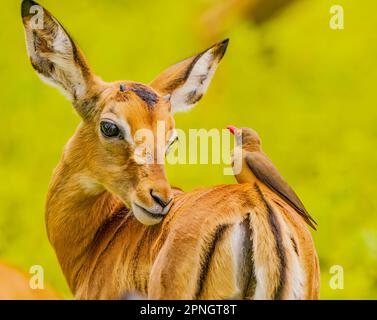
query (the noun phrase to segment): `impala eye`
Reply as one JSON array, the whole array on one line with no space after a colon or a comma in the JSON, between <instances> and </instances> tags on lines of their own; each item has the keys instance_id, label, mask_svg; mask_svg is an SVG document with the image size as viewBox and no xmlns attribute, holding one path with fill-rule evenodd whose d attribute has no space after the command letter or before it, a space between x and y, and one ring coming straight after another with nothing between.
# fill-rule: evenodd
<instances>
[{"instance_id":1,"label":"impala eye","mask_svg":"<svg viewBox=\"0 0 377 320\"><path fill-rule=\"evenodd\" d=\"M102 121L100 124L101 131L104 136L107 137L115 137L120 136L120 131L118 127L115 123L108 121Z\"/></svg>"}]
</instances>

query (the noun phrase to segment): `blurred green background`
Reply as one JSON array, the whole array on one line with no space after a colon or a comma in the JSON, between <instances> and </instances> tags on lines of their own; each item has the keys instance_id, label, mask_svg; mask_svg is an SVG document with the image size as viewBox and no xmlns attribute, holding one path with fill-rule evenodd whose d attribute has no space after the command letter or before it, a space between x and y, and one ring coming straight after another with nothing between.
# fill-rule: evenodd
<instances>
[{"instance_id":1,"label":"blurred green background","mask_svg":"<svg viewBox=\"0 0 377 320\"><path fill-rule=\"evenodd\" d=\"M64 24L82 48L95 72L107 80L127 79L148 82L168 66L209 46L226 37L231 38L230 46L207 94L193 111L176 116L177 127L187 130L191 128L222 128L228 124L253 127L259 132L264 142L264 149L299 195L319 224L319 230L313 234L320 259L322 275L321 298L326 299L377 299L377 118L376 85L377 34L376 1L323 0L297 1L257 25L245 8L236 9L237 0L192 0L188 1L122 0L73 1L43 0L43 4ZM26 53L19 1L2 2L0 37L2 47L0 53L0 100L2 117L0 143L0 258L27 271L31 265L43 265L46 281L69 298L69 292L53 251L47 240L44 223L44 200L52 170L59 160L63 146L72 134L80 120L67 100L58 92L42 83L32 70ZM170 182L189 190L196 187L235 182L234 178L223 176L224 165L175 165L168 168ZM335 4L343 5L345 12L345 30L329 29L330 7ZM331 265L341 265L344 269L344 290L332 290L329 286ZM227 2L233 4L217 17L218 7Z\"/></svg>"}]
</instances>

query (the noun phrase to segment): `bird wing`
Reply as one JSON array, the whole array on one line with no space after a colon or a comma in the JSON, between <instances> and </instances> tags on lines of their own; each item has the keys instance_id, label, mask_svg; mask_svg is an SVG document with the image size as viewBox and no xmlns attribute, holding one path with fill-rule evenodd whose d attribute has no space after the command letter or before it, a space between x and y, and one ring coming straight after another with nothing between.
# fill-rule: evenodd
<instances>
[{"instance_id":1,"label":"bird wing","mask_svg":"<svg viewBox=\"0 0 377 320\"><path fill-rule=\"evenodd\" d=\"M314 220L309 214L300 200L296 194L280 174L269 158L261 152L247 152L245 159L248 166L253 173L260 181L266 185L281 197L298 212L311 227L316 230L314 224L318 224Z\"/></svg>"}]
</instances>

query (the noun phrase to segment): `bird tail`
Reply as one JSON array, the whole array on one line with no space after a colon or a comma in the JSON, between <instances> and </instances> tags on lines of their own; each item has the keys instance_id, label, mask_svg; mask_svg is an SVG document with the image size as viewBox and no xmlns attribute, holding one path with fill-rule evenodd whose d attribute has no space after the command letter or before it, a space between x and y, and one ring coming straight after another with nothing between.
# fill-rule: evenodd
<instances>
[{"instance_id":1,"label":"bird tail","mask_svg":"<svg viewBox=\"0 0 377 320\"><path fill-rule=\"evenodd\" d=\"M316 222L306 210L302 205L303 209L302 209L298 207L288 199L285 197L282 198L291 206L291 207L295 209L304 220L307 224L315 230L317 230L316 226L318 226L317 222Z\"/></svg>"},{"instance_id":2,"label":"bird tail","mask_svg":"<svg viewBox=\"0 0 377 320\"><path fill-rule=\"evenodd\" d=\"M304 216L304 219L309 226L310 226L315 230L317 230L316 226L318 226L317 222L307 213L308 214Z\"/></svg>"}]
</instances>

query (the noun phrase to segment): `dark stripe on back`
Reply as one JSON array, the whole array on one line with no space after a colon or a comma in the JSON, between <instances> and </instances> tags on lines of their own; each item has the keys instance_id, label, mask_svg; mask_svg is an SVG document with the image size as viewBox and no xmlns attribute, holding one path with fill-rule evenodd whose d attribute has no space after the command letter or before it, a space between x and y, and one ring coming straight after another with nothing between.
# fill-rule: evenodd
<instances>
[{"instance_id":1,"label":"dark stripe on back","mask_svg":"<svg viewBox=\"0 0 377 320\"><path fill-rule=\"evenodd\" d=\"M278 300L282 299L282 297L285 281L286 283L286 270L287 264L284 246L283 243L282 236L278 220L272 207L265 198L263 194L257 184L255 184L255 188L264 204L268 212L268 220L273 234L275 239L276 245L277 254L280 261L279 269L280 271L280 276L279 283L275 291L274 299Z\"/></svg>"},{"instance_id":2,"label":"dark stripe on back","mask_svg":"<svg viewBox=\"0 0 377 320\"><path fill-rule=\"evenodd\" d=\"M296 241L293 237L292 235L291 240L293 247L294 250L297 255L298 256L299 256L298 247Z\"/></svg>"},{"instance_id":3,"label":"dark stripe on back","mask_svg":"<svg viewBox=\"0 0 377 320\"><path fill-rule=\"evenodd\" d=\"M243 268L242 272L245 276L245 281L246 279L245 286L243 292L243 299L250 299L254 295L255 291L256 283L257 283L255 274L254 269L253 240L253 232L250 219L250 214L247 214L247 216L244 220L241 225L245 230L245 237L243 245L244 254L243 259L244 259L243 264Z\"/></svg>"},{"instance_id":4,"label":"dark stripe on back","mask_svg":"<svg viewBox=\"0 0 377 320\"><path fill-rule=\"evenodd\" d=\"M204 287L205 281L207 277L212 258L218 244L222 238L225 232L228 228L231 225L225 224L221 225L219 225L216 229L213 237L211 242L209 244L207 251L204 256L204 258L201 262L201 267L196 291L195 296L195 300L199 299Z\"/></svg>"}]
</instances>

